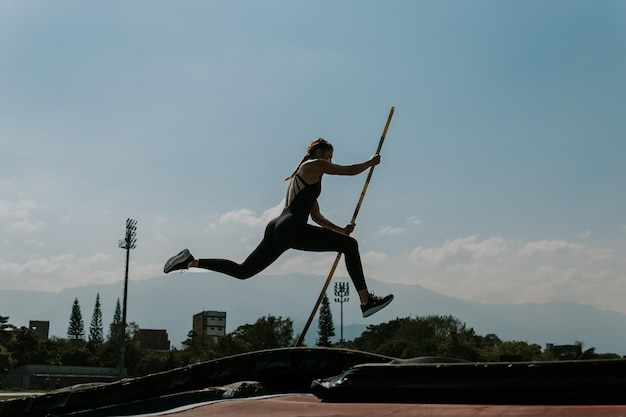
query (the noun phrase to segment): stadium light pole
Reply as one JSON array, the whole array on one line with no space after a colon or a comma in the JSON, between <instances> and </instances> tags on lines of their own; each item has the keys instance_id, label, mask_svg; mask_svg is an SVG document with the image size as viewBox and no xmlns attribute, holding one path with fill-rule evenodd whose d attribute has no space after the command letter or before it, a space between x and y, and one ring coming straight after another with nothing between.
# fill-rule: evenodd
<instances>
[{"instance_id":1,"label":"stadium light pole","mask_svg":"<svg viewBox=\"0 0 626 417\"><path fill-rule=\"evenodd\" d=\"M119 355L118 370L119 377L121 378L125 377L126 342L125 337L126 334L127 306L128 278L130 250L136 248L136 229L137 221L129 218L126 221L125 238L119 241L119 247L126 250L126 257L123 300L122 323L121 329Z\"/></svg>"},{"instance_id":2,"label":"stadium light pole","mask_svg":"<svg viewBox=\"0 0 626 417\"><path fill-rule=\"evenodd\" d=\"M344 344L343 323L343 303L349 301L349 282L336 282L334 287L335 297L336 295L335 302L340 302L340 343Z\"/></svg>"}]
</instances>

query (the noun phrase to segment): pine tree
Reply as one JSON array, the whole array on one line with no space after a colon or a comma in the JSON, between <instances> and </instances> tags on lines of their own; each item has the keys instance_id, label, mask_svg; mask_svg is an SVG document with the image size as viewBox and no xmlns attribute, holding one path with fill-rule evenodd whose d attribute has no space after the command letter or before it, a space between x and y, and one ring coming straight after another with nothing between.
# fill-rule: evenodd
<instances>
[{"instance_id":1,"label":"pine tree","mask_svg":"<svg viewBox=\"0 0 626 417\"><path fill-rule=\"evenodd\" d=\"M84 325L81 311L79 303L76 297L72 307L72 310L67 333L69 340L78 340L83 338L84 334Z\"/></svg>"},{"instance_id":2,"label":"pine tree","mask_svg":"<svg viewBox=\"0 0 626 417\"><path fill-rule=\"evenodd\" d=\"M119 298L117 298L116 308L115 309L113 321L113 324L121 324L122 320L122 317L121 306Z\"/></svg>"},{"instance_id":3,"label":"pine tree","mask_svg":"<svg viewBox=\"0 0 626 417\"><path fill-rule=\"evenodd\" d=\"M109 341L112 341L116 343L120 340L120 336L122 335L122 308L120 304L120 300L118 297L115 307L115 312L113 315L113 322L109 326Z\"/></svg>"},{"instance_id":4,"label":"pine tree","mask_svg":"<svg viewBox=\"0 0 626 417\"><path fill-rule=\"evenodd\" d=\"M10 330L14 329L16 327L8 323L9 316L4 316L0 315L0 346L1 346L10 340L12 336L11 337L12 332Z\"/></svg>"},{"instance_id":5,"label":"pine tree","mask_svg":"<svg viewBox=\"0 0 626 417\"><path fill-rule=\"evenodd\" d=\"M89 342L97 346L101 344L104 340L103 329L102 316L100 300L99 294L98 292L96 299L95 305L93 313L89 331Z\"/></svg>"},{"instance_id":6,"label":"pine tree","mask_svg":"<svg viewBox=\"0 0 626 417\"><path fill-rule=\"evenodd\" d=\"M318 346L324 346L326 347L331 346L331 338L335 335L335 331L332 314L329 301L327 295L325 294L320 306L318 324L318 336L316 344Z\"/></svg>"}]
</instances>

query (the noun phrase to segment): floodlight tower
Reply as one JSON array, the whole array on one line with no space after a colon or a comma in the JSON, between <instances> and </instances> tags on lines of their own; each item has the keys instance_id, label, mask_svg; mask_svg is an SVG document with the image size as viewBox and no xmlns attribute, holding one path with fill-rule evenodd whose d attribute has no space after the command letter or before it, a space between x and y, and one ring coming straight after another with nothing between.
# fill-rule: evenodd
<instances>
[{"instance_id":1,"label":"floodlight tower","mask_svg":"<svg viewBox=\"0 0 626 417\"><path fill-rule=\"evenodd\" d=\"M336 295L335 301L340 303L341 310L340 324L341 322L340 333L340 343L344 343L343 326L343 303L349 301L349 282L336 282L334 287L335 297Z\"/></svg>"},{"instance_id":2,"label":"floodlight tower","mask_svg":"<svg viewBox=\"0 0 626 417\"><path fill-rule=\"evenodd\" d=\"M120 378L125 377L125 364L126 342L125 338L126 334L127 306L128 278L130 250L136 248L136 229L137 221L129 218L126 221L125 238L119 241L119 247L126 250L126 259L125 270L124 289L123 300L122 321L119 354L118 371Z\"/></svg>"}]
</instances>

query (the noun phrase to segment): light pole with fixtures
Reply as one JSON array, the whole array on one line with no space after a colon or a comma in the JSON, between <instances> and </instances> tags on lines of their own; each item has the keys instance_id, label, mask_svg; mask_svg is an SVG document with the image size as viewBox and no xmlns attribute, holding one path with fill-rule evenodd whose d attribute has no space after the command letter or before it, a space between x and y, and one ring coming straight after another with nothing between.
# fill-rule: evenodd
<instances>
[{"instance_id":1,"label":"light pole with fixtures","mask_svg":"<svg viewBox=\"0 0 626 417\"><path fill-rule=\"evenodd\" d=\"M136 229L137 221L129 218L126 221L125 238L119 241L119 247L126 250L126 259L124 285L122 321L119 352L118 373L121 378L125 377L126 336L127 304L128 280L129 264L130 250L136 248Z\"/></svg>"},{"instance_id":2,"label":"light pole with fixtures","mask_svg":"<svg viewBox=\"0 0 626 417\"><path fill-rule=\"evenodd\" d=\"M343 326L343 303L349 301L349 282L336 282L334 287L335 297L336 295L335 302L340 302L340 309L341 313L340 321L341 325L340 332L340 343L344 343Z\"/></svg>"}]
</instances>

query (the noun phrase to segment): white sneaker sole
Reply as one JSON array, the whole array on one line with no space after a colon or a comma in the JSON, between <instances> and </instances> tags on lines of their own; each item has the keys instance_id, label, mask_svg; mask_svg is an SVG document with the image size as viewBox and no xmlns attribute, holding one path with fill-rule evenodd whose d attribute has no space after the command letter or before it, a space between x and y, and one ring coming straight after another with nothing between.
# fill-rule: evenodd
<instances>
[{"instance_id":1,"label":"white sneaker sole","mask_svg":"<svg viewBox=\"0 0 626 417\"><path fill-rule=\"evenodd\" d=\"M186 259L190 258L192 256L191 255L188 249L184 249L184 250L169 259L164 266L164 270L163 268L164 273L168 273L172 271L175 266L176 266Z\"/></svg>"},{"instance_id":2,"label":"white sneaker sole","mask_svg":"<svg viewBox=\"0 0 626 417\"><path fill-rule=\"evenodd\" d=\"M365 318L370 316L381 310L392 302L394 298L393 294L387 301L382 304L379 305L371 308L363 312L363 317Z\"/></svg>"}]
</instances>

